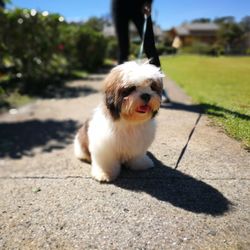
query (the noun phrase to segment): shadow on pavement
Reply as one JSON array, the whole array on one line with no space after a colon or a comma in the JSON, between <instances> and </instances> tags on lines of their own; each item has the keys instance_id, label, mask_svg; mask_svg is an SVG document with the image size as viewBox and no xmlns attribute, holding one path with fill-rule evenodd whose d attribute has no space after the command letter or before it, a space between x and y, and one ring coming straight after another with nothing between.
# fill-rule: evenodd
<instances>
[{"instance_id":1,"label":"shadow on pavement","mask_svg":"<svg viewBox=\"0 0 250 250\"><path fill-rule=\"evenodd\" d=\"M241 119L248 120L250 120L250 116L248 115L243 114L236 111L233 111L219 106L206 103L196 104L188 104L176 102L172 102L170 103L161 105L161 108L177 110L181 110L190 112L199 113L205 113L213 116L220 117L225 117L225 114L230 115L232 115Z\"/></svg>"},{"instance_id":2,"label":"shadow on pavement","mask_svg":"<svg viewBox=\"0 0 250 250\"><path fill-rule=\"evenodd\" d=\"M146 171L132 171L125 168L122 172L121 177L116 180L113 184L122 188L139 192L145 192L159 200L170 203L175 206L194 213L202 213L217 216L222 215L229 210L231 203L218 190L206 183L165 165L159 161L150 153L147 153L155 163L156 167Z\"/></svg>"},{"instance_id":3,"label":"shadow on pavement","mask_svg":"<svg viewBox=\"0 0 250 250\"><path fill-rule=\"evenodd\" d=\"M188 104L177 102L172 101L169 103L165 104L161 104L161 108L168 109L179 110L191 112L195 113L199 113L203 112L202 106L197 104Z\"/></svg>"},{"instance_id":4,"label":"shadow on pavement","mask_svg":"<svg viewBox=\"0 0 250 250\"><path fill-rule=\"evenodd\" d=\"M60 87L51 85L42 93L39 94L38 97L46 99L54 98L57 99L61 99L74 98L82 96L87 96L91 94L94 94L98 92L97 90L89 86L75 86L77 87L69 86L62 86Z\"/></svg>"},{"instance_id":5,"label":"shadow on pavement","mask_svg":"<svg viewBox=\"0 0 250 250\"><path fill-rule=\"evenodd\" d=\"M18 122L8 122L0 123L0 157L9 157L17 159L23 156L34 156L34 153L31 151L36 147L41 147L41 152L49 152L55 149L62 149L68 144L72 143L73 138L76 131L79 125L76 121L72 120L68 120L58 121L49 119L44 121L40 120L33 120Z\"/></svg>"}]
</instances>

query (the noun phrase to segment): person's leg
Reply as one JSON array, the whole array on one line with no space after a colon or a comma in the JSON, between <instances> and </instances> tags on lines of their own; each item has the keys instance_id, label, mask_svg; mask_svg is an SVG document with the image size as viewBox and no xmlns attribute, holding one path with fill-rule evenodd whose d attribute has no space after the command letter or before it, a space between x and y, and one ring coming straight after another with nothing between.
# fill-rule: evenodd
<instances>
[{"instance_id":1,"label":"person's leg","mask_svg":"<svg viewBox=\"0 0 250 250\"><path fill-rule=\"evenodd\" d=\"M152 21L151 17L150 15L147 19L147 27L145 35L144 44L144 49L146 56L150 59L151 59L150 63L156 65L157 67L161 67L160 62L157 51L155 45L155 44ZM144 16L141 10L138 10L138 12L135 12L132 18L133 22L134 22L141 37L142 37L143 28L144 22Z\"/></svg>"},{"instance_id":2,"label":"person's leg","mask_svg":"<svg viewBox=\"0 0 250 250\"><path fill-rule=\"evenodd\" d=\"M124 1L114 0L113 0L112 5L113 20L118 41L118 63L120 64L128 60L129 50L129 37L128 24L129 22L128 13L126 13L126 6L124 6Z\"/></svg>"},{"instance_id":3,"label":"person's leg","mask_svg":"<svg viewBox=\"0 0 250 250\"><path fill-rule=\"evenodd\" d=\"M154 35L152 21L151 17L148 17L147 20L147 26L144 43L144 49L146 56L150 59L150 63L156 65L157 67L161 67L160 61L159 58L155 45ZM142 37L143 28L144 22L144 16L140 9L138 12L133 15L132 20L135 24L141 37ZM162 96L162 101L163 103L167 103L171 101L170 100L165 89L163 89Z\"/></svg>"}]
</instances>

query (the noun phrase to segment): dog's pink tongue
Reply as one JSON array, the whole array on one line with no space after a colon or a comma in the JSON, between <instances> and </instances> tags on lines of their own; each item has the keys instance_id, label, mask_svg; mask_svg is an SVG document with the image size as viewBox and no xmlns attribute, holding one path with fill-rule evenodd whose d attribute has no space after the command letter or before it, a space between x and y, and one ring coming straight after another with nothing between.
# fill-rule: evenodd
<instances>
[{"instance_id":1,"label":"dog's pink tongue","mask_svg":"<svg viewBox=\"0 0 250 250\"><path fill-rule=\"evenodd\" d=\"M145 113L150 111L150 107L147 105L141 105L143 106L139 106L137 109L138 112Z\"/></svg>"}]
</instances>

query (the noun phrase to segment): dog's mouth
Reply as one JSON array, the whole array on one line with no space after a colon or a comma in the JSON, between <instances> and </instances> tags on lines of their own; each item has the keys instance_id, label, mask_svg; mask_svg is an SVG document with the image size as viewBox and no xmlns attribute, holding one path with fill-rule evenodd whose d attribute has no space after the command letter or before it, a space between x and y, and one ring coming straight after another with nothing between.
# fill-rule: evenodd
<instances>
[{"instance_id":1,"label":"dog's mouth","mask_svg":"<svg viewBox=\"0 0 250 250\"><path fill-rule=\"evenodd\" d=\"M141 113L146 113L151 111L151 109L149 105L143 105L139 106L136 110L136 112Z\"/></svg>"}]
</instances>

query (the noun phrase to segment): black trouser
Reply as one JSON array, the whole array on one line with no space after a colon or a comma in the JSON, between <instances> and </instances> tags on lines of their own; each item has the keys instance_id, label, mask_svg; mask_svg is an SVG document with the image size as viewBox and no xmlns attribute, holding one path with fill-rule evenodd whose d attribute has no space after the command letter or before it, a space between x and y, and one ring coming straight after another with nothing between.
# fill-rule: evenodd
<instances>
[{"instance_id":1,"label":"black trouser","mask_svg":"<svg viewBox=\"0 0 250 250\"><path fill-rule=\"evenodd\" d=\"M137 29L140 36L142 37L143 28L144 20L144 15L142 11L143 7L143 1L137 0L112 0L112 10L114 23L118 40L118 46L119 50L118 59L118 63L120 64L128 60L129 50L129 21L132 21L135 25ZM144 43L144 51L147 57L152 60L149 62L159 67L160 67L160 63L158 55L156 50L154 38L153 28L152 21L151 17L148 17L147 22L147 26Z\"/></svg>"}]
</instances>

